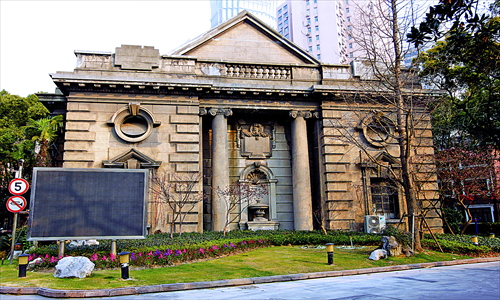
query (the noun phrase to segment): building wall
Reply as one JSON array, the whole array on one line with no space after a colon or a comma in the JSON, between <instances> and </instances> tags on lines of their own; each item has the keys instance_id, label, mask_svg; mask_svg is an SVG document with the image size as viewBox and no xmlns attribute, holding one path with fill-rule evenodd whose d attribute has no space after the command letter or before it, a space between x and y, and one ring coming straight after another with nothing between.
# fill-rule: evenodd
<instances>
[{"instance_id":1,"label":"building wall","mask_svg":"<svg viewBox=\"0 0 500 300\"><path fill-rule=\"evenodd\" d=\"M67 103L64 167L98 168L105 167L127 167L135 164L124 153L134 152L142 167L161 172L186 174L199 171L205 176L196 184L195 191L204 191L204 199L188 217L184 229L190 231L221 230L216 219L221 213L220 203L212 193L215 183L225 177L227 185L239 179L243 171L253 166L269 173L275 184L275 210L280 229L312 230L313 209L320 208L320 218L327 228L357 230L362 228L365 216L373 213L370 187L372 178L385 178L384 169L372 164L368 154L382 164L390 164L397 171L398 148L393 139L377 146L377 138L368 139L361 121L367 116L379 115L394 120L392 108L378 103L379 91L373 92L363 83L372 79L368 71L353 76L348 66L321 64L302 50L284 40L248 15L244 14L228 28L222 26L171 56L161 56L153 47L123 46L117 48L115 53L77 52L77 68L72 72L60 72L51 74L54 81L65 95ZM422 162L415 163L415 181L421 188L418 194L421 200L437 202L437 188L433 161L428 159L433 153L429 117L423 114L423 122L419 123L412 148ZM239 143L241 128L256 123L262 124L268 135L274 127L272 154L263 153L259 156L243 155ZM117 116L125 115L133 117L137 109L151 120L151 135L143 141L128 141L119 135L123 130ZM169 231L168 208L156 205L151 195L149 222L151 231ZM429 211L428 222L438 232L440 220ZM264 43L271 45L267 55L254 56ZM402 217L406 207L400 192L398 217ZM353 102L352 96L361 92L369 102ZM232 56L236 48L249 50ZM216 161L229 164L225 171ZM427 97L424 91L414 90L422 97ZM239 223L233 223L231 229L239 228ZM244 48L239 42L245 37Z\"/></svg>"},{"instance_id":2,"label":"building wall","mask_svg":"<svg viewBox=\"0 0 500 300\"><path fill-rule=\"evenodd\" d=\"M64 168L103 168L103 162L108 161L133 148L154 160L162 162L157 171L161 173L178 173L200 171L200 121L197 97L163 97L144 95L117 94L75 93L68 96L65 132L64 157ZM107 123L118 110L126 106L131 102L136 102L153 113L161 123L146 140L138 143L131 143L124 141L118 137L114 128ZM151 232L158 230L166 231L168 226L155 215L162 209L166 211L165 207L161 208L156 204L150 204L148 222L151 226ZM200 225L197 214L186 219L185 229L191 231L197 231ZM199 208L197 206L194 212L198 213ZM151 203L154 200L151 194Z\"/></svg>"}]
</instances>

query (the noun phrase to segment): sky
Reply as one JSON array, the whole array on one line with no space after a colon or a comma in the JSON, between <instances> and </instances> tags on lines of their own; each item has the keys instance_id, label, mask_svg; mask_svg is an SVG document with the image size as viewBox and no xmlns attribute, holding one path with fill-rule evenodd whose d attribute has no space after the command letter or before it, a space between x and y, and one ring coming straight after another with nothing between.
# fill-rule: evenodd
<instances>
[{"instance_id":1,"label":"sky","mask_svg":"<svg viewBox=\"0 0 500 300\"><path fill-rule=\"evenodd\" d=\"M56 88L49 75L58 71L72 71L76 65L75 50L86 50L110 52L114 53L116 48L123 44L134 45L153 46L163 54L168 54L172 50L210 29L210 4L209 0L158 1L12 1L0 0L0 89L24 97L32 93L43 92L53 93Z\"/></svg>"}]
</instances>

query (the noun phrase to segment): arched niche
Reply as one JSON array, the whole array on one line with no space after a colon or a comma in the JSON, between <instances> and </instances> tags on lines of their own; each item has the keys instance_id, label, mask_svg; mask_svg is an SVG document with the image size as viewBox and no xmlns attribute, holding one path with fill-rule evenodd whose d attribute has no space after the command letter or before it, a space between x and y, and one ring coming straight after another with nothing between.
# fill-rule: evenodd
<instances>
[{"instance_id":1,"label":"arched niche","mask_svg":"<svg viewBox=\"0 0 500 300\"><path fill-rule=\"evenodd\" d=\"M279 226L277 213L276 194L276 185L278 181L275 177L271 169L264 165L255 162L244 169L241 173L238 182L241 184L252 184L254 180L258 180L262 184L266 186L268 194L263 196L261 203L269 205L268 211L267 213L269 226L265 228L264 224L262 229L273 227L275 230ZM251 218L249 215L249 206L241 207L240 229L249 229L248 224Z\"/></svg>"}]
</instances>

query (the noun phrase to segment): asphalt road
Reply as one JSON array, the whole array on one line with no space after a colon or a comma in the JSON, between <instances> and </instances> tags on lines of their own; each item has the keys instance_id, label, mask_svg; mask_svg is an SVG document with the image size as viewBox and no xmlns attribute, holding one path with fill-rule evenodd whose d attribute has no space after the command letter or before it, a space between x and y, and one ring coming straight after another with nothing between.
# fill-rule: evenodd
<instances>
[{"instance_id":1,"label":"asphalt road","mask_svg":"<svg viewBox=\"0 0 500 300\"><path fill-rule=\"evenodd\" d=\"M491 300L500 299L500 262L470 264L392 272L306 280L299 281L249 285L245 286L173 292L123 296L108 298L86 298L90 299L131 300L182 299L268 299L272 300L287 299L340 299L344 300L387 299L436 299L443 300L472 299ZM23 296L1 295L1 300L30 300L53 299L40 296Z\"/></svg>"}]
</instances>

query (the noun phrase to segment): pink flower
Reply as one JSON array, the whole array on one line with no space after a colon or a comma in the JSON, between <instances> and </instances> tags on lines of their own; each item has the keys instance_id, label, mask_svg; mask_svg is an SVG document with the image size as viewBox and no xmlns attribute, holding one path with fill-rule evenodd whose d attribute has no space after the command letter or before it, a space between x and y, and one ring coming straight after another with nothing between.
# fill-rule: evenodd
<instances>
[{"instance_id":1,"label":"pink flower","mask_svg":"<svg viewBox=\"0 0 500 300\"><path fill-rule=\"evenodd\" d=\"M187 252L185 248L183 251L183 253L186 253Z\"/></svg>"},{"instance_id":2,"label":"pink flower","mask_svg":"<svg viewBox=\"0 0 500 300\"><path fill-rule=\"evenodd\" d=\"M137 256L141 257L142 256L142 252L139 252L139 255Z\"/></svg>"},{"instance_id":3,"label":"pink flower","mask_svg":"<svg viewBox=\"0 0 500 300\"><path fill-rule=\"evenodd\" d=\"M107 260L106 256L103 256L102 260L105 261Z\"/></svg>"},{"instance_id":4,"label":"pink flower","mask_svg":"<svg viewBox=\"0 0 500 300\"><path fill-rule=\"evenodd\" d=\"M201 248L200 247L199 252L202 254L204 254L204 250Z\"/></svg>"}]
</instances>

